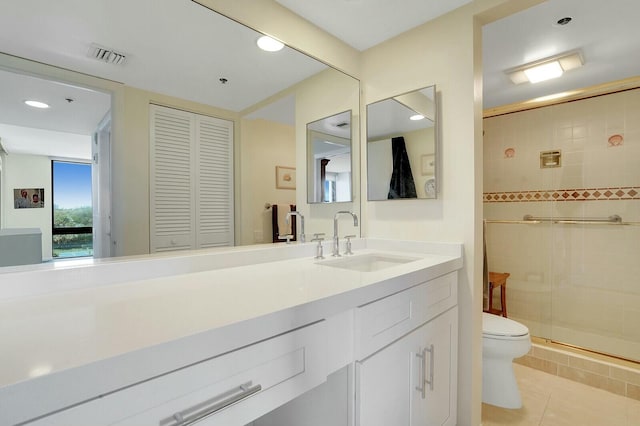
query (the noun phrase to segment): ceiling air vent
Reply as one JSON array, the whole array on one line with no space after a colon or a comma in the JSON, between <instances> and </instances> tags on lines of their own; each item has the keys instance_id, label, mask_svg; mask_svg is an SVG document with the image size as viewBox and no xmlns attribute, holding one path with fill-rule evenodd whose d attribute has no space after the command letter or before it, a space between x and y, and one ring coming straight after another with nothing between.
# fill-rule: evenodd
<instances>
[{"instance_id":1,"label":"ceiling air vent","mask_svg":"<svg viewBox=\"0 0 640 426\"><path fill-rule=\"evenodd\" d=\"M91 44L88 53L88 57L107 63L118 65L124 65L126 61L126 56L124 53L118 52L113 49L108 48L95 44Z\"/></svg>"}]
</instances>

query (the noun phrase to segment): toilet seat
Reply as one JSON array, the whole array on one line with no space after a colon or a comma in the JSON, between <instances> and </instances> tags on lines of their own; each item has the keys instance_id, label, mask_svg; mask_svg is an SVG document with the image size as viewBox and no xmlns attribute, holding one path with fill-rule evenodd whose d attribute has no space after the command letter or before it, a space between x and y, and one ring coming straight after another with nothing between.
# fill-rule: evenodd
<instances>
[{"instance_id":1,"label":"toilet seat","mask_svg":"<svg viewBox=\"0 0 640 426\"><path fill-rule=\"evenodd\" d=\"M483 312L483 337L495 339L509 339L528 338L529 334L528 328L522 324L507 318Z\"/></svg>"}]
</instances>

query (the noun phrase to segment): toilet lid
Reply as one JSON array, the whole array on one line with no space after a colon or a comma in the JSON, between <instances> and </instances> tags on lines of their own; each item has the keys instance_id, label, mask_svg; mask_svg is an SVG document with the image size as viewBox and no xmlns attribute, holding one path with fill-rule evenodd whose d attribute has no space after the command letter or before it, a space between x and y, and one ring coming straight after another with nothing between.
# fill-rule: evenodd
<instances>
[{"instance_id":1,"label":"toilet lid","mask_svg":"<svg viewBox=\"0 0 640 426\"><path fill-rule=\"evenodd\" d=\"M528 334L529 332L528 328L522 324L504 317L486 313L483 312L483 334L498 336L523 336Z\"/></svg>"}]
</instances>

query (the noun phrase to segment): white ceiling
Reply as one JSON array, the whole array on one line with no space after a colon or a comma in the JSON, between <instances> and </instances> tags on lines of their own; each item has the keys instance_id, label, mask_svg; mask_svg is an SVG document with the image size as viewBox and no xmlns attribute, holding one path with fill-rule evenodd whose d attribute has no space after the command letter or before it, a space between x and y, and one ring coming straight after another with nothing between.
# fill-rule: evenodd
<instances>
[{"instance_id":1,"label":"white ceiling","mask_svg":"<svg viewBox=\"0 0 640 426\"><path fill-rule=\"evenodd\" d=\"M440 16L467 3L472 0L321 0L275 0L282 5L357 49L363 51L384 41Z\"/></svg>"},{"instance_id":2,"label":"white ceiling","mask_svg":"<svg viewBox=\"0 0 640 426\"><path fill-rule=\"evenodd\" d=\"M130 86L239 112L326 68L324 64L287 47L280 52L270 53L259 50L255 43L260 34L188 0L35 0L4 0L0 17L0 52L124 83ZM110 97L96 92L4 71L0 75L0 123L29 128L44 129L90 135L109 109ZM87 57L92 43L114 49L126 55L125 66L109 64ZM41 146L32 144L30 149L25 145L36 140L37 132L32 137L16 140L14 136L0 134L7 152L42 154ZM36 97L51 104L51 109L37 110L27 108L22 101ZM274 117L283 121L287 115L293 117L293 103L282 102ZM75 155L60 144L58 155L65 158ZM64 101L67 96L76 100L71 103ZM220 82L221 77L227 79L226 85Z\"/></svg>"},{"instance_id":3,"label":"white ceiling","mask_svg":"<svg viewBox=\"0 0 640 426\"><path fill-rule=\"evenodd\" d=\"M484 27L483 32L483 92L485 108L504 105L591 86L630 77L640 76L640 35L640 0L550 0L539 5ZM503 71L526 63L569 51L581 48L585 62L584 66L567 72L560 78L535 84L528 83L517 85L512 83ZM572 22L565 26L560 26L555 23L563 17L573 17Z\"/></svg>"},{"instance_id":4,"label":"white ceiling","mask_svg":"<svg viewBox=\"0 0 640 426\"><path fill-rule=\"evenodd\" d=\"M255 44L257 33L210 11L189 0L3 0L3 12L0 16L0 52L6 53L125 83L131 86L240 111L324 69L325 65L288 48L275 54L256 51ZM533 8L489 25L483 28L484 108L521 101L640 74L640 28L636 21L640 14L640 0L550 0ZM306 0L275 0L358 49L365 49L434 18L470 0ZM582 49L586 63L584 67L568 72L561 78L535 85L527 84L516 86L504 75L504 70L537 59L576 48ZM87 119L83 114L93 109L83 97L92 94L53 85L58 111L77 109L69 117L79 119L64 131L72 133L85 132L97 124L99 113ZM24 105L14 106L31 94L21 94L12 89L34 87L30 84L13 81L0 84L0 123L12 125L29 125L23 116L14 116ZM110 65L88 58L86 54L92 42L127 53L127 63L123 66ZM62 129L63 118L37 121L32 127ZM565 27L553 26L563 16L571 16L574 21ZM291 98L280 103L285 109L292 110ZM66 105L60 98L72 96L77 101ZM218 79L223 77L230 81L224 85Z\"/></svg>"}]
</instances>

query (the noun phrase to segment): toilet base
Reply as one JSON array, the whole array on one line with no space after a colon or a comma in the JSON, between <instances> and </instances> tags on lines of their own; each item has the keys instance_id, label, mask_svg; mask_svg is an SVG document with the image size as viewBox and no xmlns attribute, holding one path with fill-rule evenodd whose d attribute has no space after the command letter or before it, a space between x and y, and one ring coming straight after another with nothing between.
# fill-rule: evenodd
<instances>
[{"instance_id":1,"label":"toilet base","mask_svg":"<svg viewBox=\"0 0 640 426\"><path fill-rule=\"evenodd\" d=\"M511 359L485 359L483 361L483 381L482 402L504 408L517 409L522 407L522 402L515 376Z\"/></svg>"}]
</instances>

